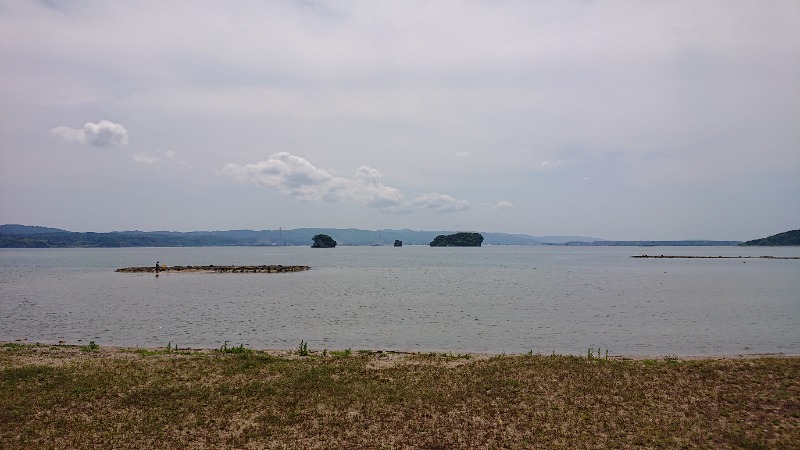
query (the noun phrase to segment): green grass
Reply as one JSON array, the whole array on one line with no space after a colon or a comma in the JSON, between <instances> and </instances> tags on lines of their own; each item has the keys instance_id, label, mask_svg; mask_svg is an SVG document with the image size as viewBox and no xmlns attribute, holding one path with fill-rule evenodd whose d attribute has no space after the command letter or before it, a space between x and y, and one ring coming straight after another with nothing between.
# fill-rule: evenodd
<instances>
[{"instance_id":1,"label":"green grass","mask_svg":"<svg viewBox=\"0 0 800 450\"><path fill-rule=\"evenodd\" d=\"M348 357L352 355L352 350L350 348L340 351L330 351L330 355L334 357L342 358L344 357Z\"/></svg>"},{"instance_id":2,"label":"green grass","mask_svg":"<svg viewBox=\"0 0 800 450\"><path fill-rule=\"evenodd\" d=\"M146 348L122 349L121 351L133 352L141 356L155 356L171 354L182 354L187 355L191 353L191 350L187 349L180 349L177 344L174 347L170 341L166 348L162 348L150 349ZM226 352L235 352L234 348L227 348L227 342L222 346L226 348Z\"/></svg>"},{"instance_id":3,"label":"green grass","mask_svg":"<svg viewBox=\"0 0 800 450\"><path fill-rule=\"evenodd\" d=\"M6 350L11 351L23 351L29 348L29 344L22 344L14 342L8 342L10 343L5 343L0 346L1 347Z\"/></svg>"},{"instance_id":4,"label":"green grass","mask_svg":"<svg viewBox=\"0 0 800 450\"><path fill-rule=\"evenodd\" d=\"M224 351L188 351L145 355L135 351L81 352L79 347L0 346L0 447L5 449L46 448L632 448L797 448L800 437L800 357L729 360L682 360L673 356L645 361L553 355L495 356L432 354L382 356L360 352L355 357L282 357L238 346Z\"/></svg>"},{"instance_id":5,"label":"green grass","mask_svg":"<svg viewBox=\"0 0 800 450\"><path fill-rule=\"evenodd\" d=\"M88 345L81 347L85 351L96 351L100 349L100 346L96 342L92 340Z\"/></svg>"},{"instance_id":6,"label":"green grass","mask_svg":"<svg viewBox=\"0 0 800 450\"><path fill-rule=\"evenodd\" d=\"M228 341L225 341L218 351L221 353L234 354L248 354L252 352L251 349L244 347L243 343L236 347L228 347Z\"/></svg>"}]
</instances>

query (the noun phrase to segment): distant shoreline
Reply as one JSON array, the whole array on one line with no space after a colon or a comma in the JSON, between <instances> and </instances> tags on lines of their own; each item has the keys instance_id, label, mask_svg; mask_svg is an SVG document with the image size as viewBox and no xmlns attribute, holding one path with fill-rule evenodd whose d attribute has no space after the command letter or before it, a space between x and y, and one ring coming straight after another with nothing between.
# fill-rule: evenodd
<instances>
[{"instance_id":1,"label":"distant shoreline","mask_svg":"<svg viewBox=\"0 0 800 450\"><path fill-rule=\"evenodd\" d=\"M665 259L774 259L793 260L800 259L800 257L791 257L769 256L700 256L678 255L634 255L630 258L642 258Z\"/></svg>"}]
</instances>

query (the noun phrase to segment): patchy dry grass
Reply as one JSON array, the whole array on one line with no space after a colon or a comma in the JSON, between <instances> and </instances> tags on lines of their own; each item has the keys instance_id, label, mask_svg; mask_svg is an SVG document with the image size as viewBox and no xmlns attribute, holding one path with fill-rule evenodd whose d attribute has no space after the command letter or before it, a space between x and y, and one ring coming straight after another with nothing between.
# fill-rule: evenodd
<instances>
[{"instance_id":1,"label":"patchy dry grass","mask_svg":"<svg viewBox=\"0 0 800 450\"><path fill-rule=\"evenodd\" d=\"M367 352L326 358L315 352L305 358L257 351L234 353L215 351L149 351L101 348L90 352L81 347L6 344L0 347L0 442L3 448L575 448L800 448L800 358L714 359L613 360L560 356L391 355Z\"/></svg>"}]
</instances>

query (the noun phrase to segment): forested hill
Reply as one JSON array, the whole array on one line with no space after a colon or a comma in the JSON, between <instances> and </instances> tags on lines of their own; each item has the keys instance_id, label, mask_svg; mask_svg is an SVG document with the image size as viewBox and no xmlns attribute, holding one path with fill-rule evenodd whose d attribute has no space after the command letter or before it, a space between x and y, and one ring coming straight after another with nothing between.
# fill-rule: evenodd
<instances>
[{"instance_id":1,"label":"forested hill","mask_svg":"<svg viewBox=\"0 0 800 450\"><path fill-rule=\"evenodd\" d=\"M749 241L739 244L743 246L800 246L800 229L777 234L764 238Z\"/></svg>"}]
</instances>

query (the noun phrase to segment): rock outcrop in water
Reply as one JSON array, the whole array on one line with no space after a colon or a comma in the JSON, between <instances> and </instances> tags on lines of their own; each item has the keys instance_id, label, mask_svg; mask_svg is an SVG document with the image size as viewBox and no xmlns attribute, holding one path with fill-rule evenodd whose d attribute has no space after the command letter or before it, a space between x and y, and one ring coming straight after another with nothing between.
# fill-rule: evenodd
<instances>
[{"instance_id":1,"label":"rock outcrop in water","mask_svg":"<svg viewBox=\"0 0 800 450\"><path fill-rule=\"evenodd\" d=\"M208 265L204 266L160 266L160 273L187 272L233 273L281 273L305 271L310 269L310 266L298 265L287 266L279 265L234 266L225 266ZM146 267L130 267L117 269L116 272L129 273L156 273L154 265Z\"/></svg>"}]
</instances>

